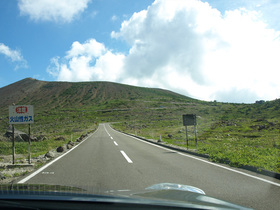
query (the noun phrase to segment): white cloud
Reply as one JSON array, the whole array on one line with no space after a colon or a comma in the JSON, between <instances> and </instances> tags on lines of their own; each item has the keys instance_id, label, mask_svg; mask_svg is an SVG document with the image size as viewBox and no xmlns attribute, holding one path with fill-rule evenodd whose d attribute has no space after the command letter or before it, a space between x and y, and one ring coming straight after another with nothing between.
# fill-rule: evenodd
<instances>
[{"instance_id":1,"label":"white cloud","mask_svg":"<svg viewBox=\"0 0 280 210\"><path fill-rule=\"evenodd\" d=\"M280 53L280 45L279 32L268 28L263 20L260 12L243 9L228 11L223 14L206 3L196 0L183 1L179 0L170 1L166 0L157 0L147 9L134 14L129 20L123 22L119 32L112 32L111 37L124 39L132 46L124 61L125 73L136 80L130 80L140 85L148 81L149 86L158 86L207 100L219 99L223 101L231 101L234 97L244 102L251 102L255 99L263 99L270 100L279 97L280 84L277 80L280 76L280 61L277 57ZM232 93L243 95L245 97L235 97ZM247 93L254 95L253 99L249 97Z\"/></svg>"},{"instance_id":2,"label":"white cloud","mask_svg":"<svg viewBox=\"0 0 280 210\"><path fill-rule=\"evenodd\" d=\"M45 21L66 22L71 22L72 20L86 9L88 4L91 0L56 0L20 0L18 3L19 10L21 15L25 15L29 16L31 20L38 21Z\"/></svg>"},{"instance_id":3,"label":"white cloud","mask_svg":"<svg viewBox=\"0 0 280 210\"><path fill-rule=\"evenodd\" d=\"M22 53L18 50L13 50L9 48L9 47L2 43L0 43L0 54L2 54L4 55L14 63L16 63L16 65L15 69L22 68L27 68L27 63L26 61L21 54Z\"/></svg>"},{"instance_id":4,"label":"white cloud","mask_svg":"<svg viewBox=\"0 0 280 210\"><path fill-rule=\"evenodd\" d=\"M114 14L111 18L112 21L114 22L118 20L118 17L115 15Z\"/></svg>"},{"instance_id":5,"label":"white cloud","mask_svg":"<svg viewBox=\"0 0 280 210\"><path fill-rule=\"evenodd\" d=\"M84 44L81 44L78 42L77 41L72 44L71 50L68 51L67 54L66 58L70 58L74 57L83 56L83 55L89 57L98 57L104 53L106 49L105 50L105 46L101 43L98 42L94 39L89 39L91 40L87 40Z\"/></svg>"},{"instance_id":6,"label":"white cloud","mask_svg":"<svg viewBox=\"0 0 280 210\"><path fill-rule=\"evenodd\" d=\"M110 50L106 49L104 45L100 43L93 39L89 39L84 43L74 42L71 48L62 59L59 57L55 57L51 59L51 63L47 70L48 73L60 81L90 81L94 80L113 81L117 81L122 74L123 65L123 61L124 55L120 54L113 54Z\"/></svg>"},{"instance_id":7,"label":"white cloud","mask_svg":"<svg viewBox=\"0 0 280 210\"><path fill-rule=\"evenodd\" d=\"M20 52L21 51L16 50L12 50L7 46L2 43L0 43L0 53L3 54L9 58L13 61L19 61L23 60L23 58Z\"/></svg>"},{"instance_id":8,"label":"white cloud","mask_svg":"<svg viewBox=\"0 0 280 210\"><path fill-rule=\"evenodd\" d=\"M112 38L125 40L131 47L126 55L108 50L103 44L91 39L84 43L74 42L64 58L54 58L49 68L49 72L59 80L77 81L94 80L107 80L135 85L164 88L200 99L236 102L253 102L260 99L271 100L279 97L280 84L278 81L280 77L280 32L269 28L263 19L262 13L258 11L251 11L244 9L229 10L222 13L208 4L197 0L157 0L145 10L135 13L127 20L122 23L120 31L111 33Z\"/></svg>"},{"instance_id":9,"label":"white cloud","mask_svg":"<svg viewBox=\"0 0 280 210\"><path fill-rule=\"evenodd\" d=\"M256 0L252 1L236 0L226 0L228 1L222 0L203 0L204 2L207 1L216 8L218 8L223 14L224 10L231 10L243 8L247 8L249 10L256 11L260 11L264 17L264 21L270 26L274 28L280 29L280 25L279 21L280 15L279 11L280 7L280 3L279 0Z\"/></svg>"},{"instance_id":10,"label":"white cloud","mask_svg":"<svg viewBox=\"0 0 280 210\"><path fill-rule=\"evenodd\" d=\"M98 11L92 11L90 14L91 19L92 18L94 18L98 15Z\"/></svg>"}]
</instances>

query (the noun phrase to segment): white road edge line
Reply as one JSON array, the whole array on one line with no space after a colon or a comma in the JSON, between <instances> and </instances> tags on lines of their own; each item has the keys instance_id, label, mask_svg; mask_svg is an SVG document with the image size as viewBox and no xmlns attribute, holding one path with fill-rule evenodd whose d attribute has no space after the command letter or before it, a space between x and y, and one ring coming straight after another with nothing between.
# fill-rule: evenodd
<instances>
[{"instance_id":1,"label":"white road edge line","mask_svg":"<svg viewBox=\"0 0 280 210\"><path fill-rule=\"evenodd\" d=\"M129 163L133 163L131 159L128 157L124 151L120 151L124 157L127 161Z\"/></svg>"},{"instance_id":2,"label":"white road edge line","mask_svg":"<svg viewBox=\"0 0 280 210\"><path fill-rule=\"evenodd\" d=\"M65 153L48 163L40 168L36 171L25 178L19 181L18 184L22 184L29 180L30 179L35 176L42 171L51 165L55 162L59 160L59 159L63 157L74 149L76 148L83 143L95 133L99 130L98 129L93 133L91 134L87 137L80 143L75 146Z\"/></svg>"},{"instance_id":3,"label":"white road edge line","mask_svg":"<svg viewBox=\"0 0 280 210\"><path fill-rule=\"evenodd\" d=\"M108 131L107 130L105 126L105 124L103 124L104 128L106 132L109 136L110 137L112 138Z\"/></svg>"},{"instance_id":4,"label":"white road edge line","mask_svg":"<svg viewBox=\"0 0 280 210\"><path fill-rule=\"evenodd\" d=\"M205 163L207 163L224 169L237 173L253 178L270 184L280 187L280 184L272 181L267 180L263 178L262 178L252 175L230 168L220 165L217 164L209 161L205 160L189 155L179 152L178 152L175 150L170 149L163 147L162 146L151 143L137 138L120 132L115 130L109 125L110 128L117 132L127 136L135 139L144 143L146 143L159 148L169 151L175 152L180 155L184 156L201 161Z\"/></svg>"},{"instance_id":5,"label":"white road edge line","mask_svg":"<svg viewBox=\"0 0 280 210\"><path fill-rule=\"evenodd\" d=\"M113 138L107 130L105 124L103 124L104 128L106 132L113 141Z\"/></svg>"},{"instance_id":6,"label":"white road edge line","mask_svg":"<svg viewBox=\"0 0 280 210\"><path fill-rule=\"evenodd\" d=\"M118 145L116 141L115 140L114 143L117 147Z\"/></svg>"}]
</instances>

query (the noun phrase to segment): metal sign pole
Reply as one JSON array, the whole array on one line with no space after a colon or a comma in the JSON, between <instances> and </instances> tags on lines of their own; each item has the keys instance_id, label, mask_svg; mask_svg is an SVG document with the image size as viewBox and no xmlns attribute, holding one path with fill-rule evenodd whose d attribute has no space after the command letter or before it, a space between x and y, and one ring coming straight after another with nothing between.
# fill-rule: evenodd
<instances>
[{"instance_id":1,"label":"metal sign pole","mask_svg":"<svg viewBox=\"0 0 280 210\"><path fill-rule=\"evenodd\" d=\"M195 124L194 130L195 128L194 133L195 131L195 136L196 146L196 150L197 148L197 126Z\"/></svg>"},{"instance_id":2,"label":"metal sign pole","mask_svg":"<svg viewBox=\"0 0 280 210\"><path fill-rule=\"evenodd\" d=\"M187 151L188 149L188 137L187 126L185 126L186 130L186 135L187 147Z\"/></svg>"},{"instance_id":3,"label":"metal sign pole","mask_svg":"<svg viewBox=\"0 0 280 210\"><path fill-rule=\"evenodd\" d=\"M14 123L12 126L12 145L13 149L12 147L13 153L13 164L15 164L15 142L14 129Z\"/></svg>"},{"instance_id":4,"label":"metal sign pole","mask_svg":"<svg viewBox=\"0 0 280 210\"><path fill-rule=\"evenodd\" d=\"M14 128L14 124L29 124L29 149L28 147L29 153L29 165L31 162L31 155L30 146L31 142L30 131L30 127L31 127L30 123L34 123L34 114L33 105L17 105L13 104L12 106L9 106L9 122L12 126L13 137L13 164L15 164L15 139Z\"/></svg>"},{"instance_id":5,"label":"metal sign pole","mask_svg":"<svg viewBox=\"0 0 280 210\"><path fill-rule=\"evenodd\" d=\"M196 148L197 146L197 140L196 125L196 115L194 114L187 114L183 115L183 124L186 128L186 134L187 148L188 150L188 137L187 128L188 124L189 126L193 126L193 125L195 126L194 130L195 134Z\"/></svg>"},{"instance_id":6,"label":"metal sign pole","mask_svg":"<svg viewBox=\"0 0 280 210\"><path fill-rule=\"evenodd\" d=\"M29 153L29 164L31 164L31 148L30 150L31 142L31 137L30 132L31 128L31 124L29 124L29 145L28 149Z\"/></svg>"}]
</instances>

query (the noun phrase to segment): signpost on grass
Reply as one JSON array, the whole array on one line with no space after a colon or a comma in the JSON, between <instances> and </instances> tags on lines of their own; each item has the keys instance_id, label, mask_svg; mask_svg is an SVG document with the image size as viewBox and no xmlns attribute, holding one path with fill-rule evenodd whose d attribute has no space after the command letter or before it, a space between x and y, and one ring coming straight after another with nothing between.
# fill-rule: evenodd
<instances>
[{"instance_id":1,"label":"signpost on grass","mask_svg":"<svg viewBox=\"0 0 280 210\"><path fill-rule=\"evenodd\" d=\"M185 126L186 132L187 150L188 148L188 137L187 126L194 126L195 139L196 143L196 148L197 146L197 140L196 125L197 125L196 120L196 115L194 114L187 114L183 115L183 125Z\"/></svg>"},{"instance_id":2,"label":"signpost on grass","mask_svg":"<svg viewBox=\"0 0 280 210\"><path fill-rule=\"evenodd\" d=\"M29 154L29 164L31 164L31 155L30 146L31 142L30 131L31 123L34 123L34 114L33 105L12 105L14 106L9 106L9 124L13 125L12 126L13 144L13 165L15 162L15 146L14 129L14 125L17 124L29 124L29 135L28 133L29 139L29 148L28 146Z\"/></svg>"}]
</instances>

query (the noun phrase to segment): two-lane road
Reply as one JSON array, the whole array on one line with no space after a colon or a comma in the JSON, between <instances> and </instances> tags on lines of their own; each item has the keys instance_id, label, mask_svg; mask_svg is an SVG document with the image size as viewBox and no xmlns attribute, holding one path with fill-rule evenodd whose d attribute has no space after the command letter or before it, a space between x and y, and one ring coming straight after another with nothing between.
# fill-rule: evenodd
<instances>
[{"instance_id":1,"label":"two-lane road","mask_svg":"<svg viewBox=\"0 0 280 210\"><path fill-rule=\"evenodd\" d=\"M126 135L111 129L108 124L101 124L96 132L69 153L65 155L55 162L20 181L20 183L27 183L54 184L74 186L86 186L95 192L103 192L107 190L142 190L151 185L165 182L182 184L194 186L204 190L207 195L238 204L258 209L279 209L280 205L280 181L276 179L270 178L250 172L234 169L230 167L212 163L204 159L195 157L155 145Z\"/></svg>"}]
</instances>

